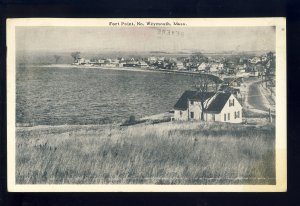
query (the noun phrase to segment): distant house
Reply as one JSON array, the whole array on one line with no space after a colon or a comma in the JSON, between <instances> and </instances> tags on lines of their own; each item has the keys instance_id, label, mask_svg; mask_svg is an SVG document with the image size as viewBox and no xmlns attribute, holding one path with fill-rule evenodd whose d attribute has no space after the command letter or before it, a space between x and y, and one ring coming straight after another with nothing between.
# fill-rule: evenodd
<instances>
[{"instance_id":1,"label":"distant house","mask_svg":"<svg viewBox=\"0 0 300 206\"><path fill-rule=\"evenodd\" d=\"M219 91L225 92L233 94L236 98L241 98L242 96L241 97L241 92L240 88L228 86L229 85L221 85L219 89Z\"/></svg>"},{"instance_id":2,"label":"distant house","mask_svg":"<svg viewBox=\"0 0 300 206\"><path fill-rule=\"evenodd\" d=\"M256 63L255 68L254 70L258 72L258 75L261 75L266 72L266 70L265 66L264 66L261 64L257 64Z\"/></svg>"},{"instance_id":3,"label":"distant house","mask_svg":"<svg viewBox=\"0 0 300 206\"><path fill-rule=\"evenodd\" d=\"M229 86L234 86L236 87L241 86L242 82L243 82L243 78L241 77L237 78L233 78L229 77L228 78L224 78L223 80L223 84Z\"/></svg>"},{"instance_id":4,"label":"distant house","mask_svg":"<svg viewBox=\"0 0 300 206\"><path fill-rule=\"evenodd\" d=\"M112 59L111 62L113 64L118 64L120 61L117 59Z\"/></svg>"},{"instance_id":5,"label":"distant house","mask_svg":"<svg viewBox=\"0 0 300 206\"><path fill-rule=\"evenodd\" d=\"M139 64L140 67L143 68L148 67L148 64L146 62L142 61L140 61Z\"/></svg>"},{"instance_id":6,"label":"distant house","mask_svg":"<svg viewBox=\"0 0 300 206\"><path fill-rule=\"evenodd\" d=\"M259 76L259 72L254 70L252 72L251 70L249 77L258 77Z\"/></svg>"},{"instance_id":7,"label":"distant house","mask_svg":"<svg viewBox=\"0 0 300 206\"><path fill-rule=\"evenodd\" d=\"M208 64L204 62L202 62L198 67L198 71L206 71L206 69L208 66Z\"/></svg>"},{"instance_id":8,"label":"distant house","mask_svg":"<svg viewBox=\"0 0 300 206\"><path fill-rule=\"evenodd\" d=\"M164 61L165 59L165 57L158 57L157 60L160 61Z\"/></svg>"},{"instance_id":9,"label":"distant house","mask_svg":"<svg viewBox=\"0 0 300 206\"><path fill-rule=\"evenodd\" d=\"M135 61L129 61L131 62L127 62L123 64L123 67L135 67L139 66L139 63Z\"/></svg>"},{"instance_id":10,"label":"distant house","mask_svg":"<svg viewBox=\"0 0 300 206\"><path fill-rule=\"evenodd\" d=\"M154 63L158 60L157 59L156 57L149 57L148 60L148 62L153 63Z\"/></svg>"},{"instance_id":11,"label":"distant house","mask_svg":"<svg viewBox=\"0 0 300 206\"><path fill-rule=\"evenodd\" d=\"M209 68L209 71L212 72L217 72L218 70L218 63L212 63Z\"/></svg>"},{"instance_id":12,"label":"distant house","mask_svg":"<svg viewBox=\"0 0 300 206\"><path fill-rule=\"evenodd\" d=\"M83 58L77 58L74 63L75 65L79 65L84 64L86 60Z\"/></svg>"},{"instance_id":13,"label":"distant house","mask_svg":"<svg viewBox=\"0 0 300 206\"><path fill-rule=\"evenodd\" d=\"M211 92L206 92L205 95L204 121L230 122L231 123L242 123L242 106L233 94L221 92L217 93ZM201 120L201 115L202 110L201 103L199 93L196 91L185 91L177 102L174 107L174 120L188 121L189 120Z\"/></svg>"},{"instance_id":14,"label":"distant house","mask_svg":"<svg viewBox=\"0 0 300 206\"><path fill-rule=\"evenodd\" d=\"M119 57L118 59L120 63L125 61L126 60L122 57Z\"/></svg>"},{"instance_id":15,"label":"distant house","mask_svg":"<svg viewBox=\"0 0 300 206\"><path fill-rule=\"evenodd\" d=\"M268 60L267 55L268 54L266 54L262 56L261 59L262 62L266 62Z\"/></svg>"},{"instance_id":16,"label":"distant house","mask_svg":"<svg viewBox=\"0 0 300 206\"><path fill-rule=\"evenodd\" d=\"M220 71L224 69L223 66L223 64L221 63L212 63L209 67L209 71L212 72L216 72Z\"/></svg>"},{"instance_id":17,"label":"distant house","mask_svg":"<svg viewBox=\"0 0 300 206\"><path fill-rule=\"evenodd\" d=\"M104 64L105 62L105 60L103 59L99 59L98 62L98 64Z\"/></svg>"},{"instance_id":18,"label":"distant house","mask_svg":"<svg viewBox=\"0 0 300 206\"><path fill-rule=\"evenodd\" d=\"M249 61L250 63L255 64L256 64L262 60L258 57L253 57L255 58L249 59Z\"/></svg>"},{"instance_id":19,"label":"distant house","mask_svg":"<svg viewBox=\"0 0 300 206\"><path fill-rule=\"evenodd\" d=\"M177 69L181 70L185 69L183 62L179 61L176 61L175 64Z\"/></svg>"},{"instance_id":20,"label":"distant house","mask_svg":"<svg viewBox=\"0 0 300 206\"><path fill-rule=\"evenodd\" d=\"M240 73L245 73L246 71L247 65L245 64L243 65L237 65L236 68L237 72Z\"/></svg>"}]
</instances>

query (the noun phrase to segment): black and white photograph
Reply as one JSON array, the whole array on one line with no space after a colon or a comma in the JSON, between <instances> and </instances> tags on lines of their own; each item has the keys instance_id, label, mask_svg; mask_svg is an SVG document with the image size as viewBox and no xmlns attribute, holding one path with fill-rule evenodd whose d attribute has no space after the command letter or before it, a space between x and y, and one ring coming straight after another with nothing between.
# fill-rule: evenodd
<instances>
[{"instance_id":1,"label":"black and white photograph","mask_svg":"<svg viewBox=\"0 0 300 206\"><path fill-rule=\"evenodd\" d=\"M271 191L286 191L286 81L285 18L219 19L33 19L8 19L7 28L8 61L7 65L8 183L9 191L183 191L197 192L214 191L252 192Z\"/></svg>"}]
</instances>

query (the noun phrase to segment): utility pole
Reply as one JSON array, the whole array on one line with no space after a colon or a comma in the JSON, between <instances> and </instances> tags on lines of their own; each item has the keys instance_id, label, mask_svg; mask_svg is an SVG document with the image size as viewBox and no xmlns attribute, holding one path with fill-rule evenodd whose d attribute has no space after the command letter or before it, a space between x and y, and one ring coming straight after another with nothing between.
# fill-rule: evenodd
<instances>
[{"instance_id":1,"label":"utility pole","mask_svg":"<svg viewBox=\"0 0 300 206\"><path fill-rule=\"evenodd\" d=\"M272 123L272 117L271 112L271 108L269 108L269 122Z\"/></svg>"}]
</instances>

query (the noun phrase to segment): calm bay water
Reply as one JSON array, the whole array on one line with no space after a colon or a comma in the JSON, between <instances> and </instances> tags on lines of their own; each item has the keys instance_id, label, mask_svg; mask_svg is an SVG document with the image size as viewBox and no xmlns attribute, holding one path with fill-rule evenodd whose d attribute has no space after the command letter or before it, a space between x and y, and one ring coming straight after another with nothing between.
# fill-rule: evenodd
<instances>
[{"instance_id":1,"label":"calm bay water","mask_svg":"<svg viewBox=\"0 0 300 206\"><path fill-rule=\"evenodd\" d=\"M153 72L125 71L79 68L44 68L20 66L17 68L16 91L16 97L17 123L22 124L46 125L81 124L101 124L113 122L120 122L132 115L140 117L157 114L171 110L178 99L186 89L191 89L192 83L192 77L179 74L172 74Z\"/></svg>"}]
</instances>

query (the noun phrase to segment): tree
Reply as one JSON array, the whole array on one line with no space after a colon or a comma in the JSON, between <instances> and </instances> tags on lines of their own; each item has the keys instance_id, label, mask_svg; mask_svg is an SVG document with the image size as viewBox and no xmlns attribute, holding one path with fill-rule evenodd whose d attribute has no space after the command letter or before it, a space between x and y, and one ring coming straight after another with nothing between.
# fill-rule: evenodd
<instances>
[{"instance_id":1,"label":"tree","mask_svg":"<svg viewBox=\"0 0 300 206\"><path fill-rule=\"evenodd\" d=\"M61 58L61 56L55 55L54 54L55 62L55 63L59 63L58 62Z\"/></svg>"},{"instance_id":2,"label":"tree","mask_svg":"<svg viewBox=\"0 0 300 206\"><path fill-rule=\"evenodd\" d=\"M204 56L201 52L195 52L197 53L193 53L193 55L192 55L190 60L192 63L207 62L208 60L208 58Z\"/></svg>"},{"instance_id":3,"label":"tree","mask_svg":"<svg viewBox=\"0 0 300 206\"><path fill-rule=\"evenodd\" d=\"M74 61L78 59L79 57L80 59L80 52L76 51L77 52L72 52L71 55L74 60Z\"/></svg>"},{"instance_id":4,"label":"tree","mask_svg":"<svg viewBox=\"0 0 300 206\"><path fill-rule=\"evenodd\" d=\"M218 81L214 80L211 76L212 75L203 74L202 75L196 78L194 86L197 92L197 96L199 99L201 106L201 120L204 120L204 113L207 108L207 106L205 103L205 101L210 99L208 91L209 92L217 92L218 88Z\"/></svg>"},{"instance_id":5,"label":"tree","mask_svg":"<svg viewBox=\"0 0 300 206\"><path fill-rule=\"evenodd\" d=\"M268 52L267 55L267 59L269 60L273 60L274 54L273 52Z\"/></svg>"}]
</instances>

